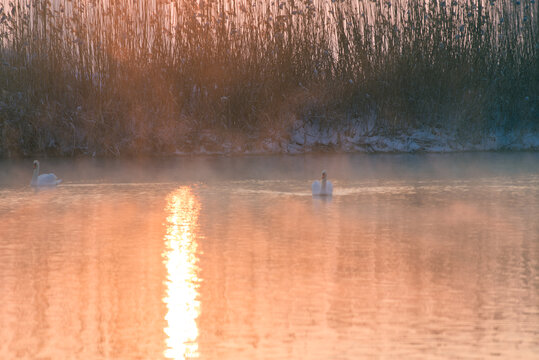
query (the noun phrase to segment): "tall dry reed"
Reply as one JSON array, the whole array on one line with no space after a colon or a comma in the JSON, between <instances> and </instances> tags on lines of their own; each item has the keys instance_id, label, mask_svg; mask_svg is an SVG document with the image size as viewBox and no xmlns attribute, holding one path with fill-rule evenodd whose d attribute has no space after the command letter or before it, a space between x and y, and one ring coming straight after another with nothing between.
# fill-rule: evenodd
<instances>
[{"instance_id":1,"label":"tall dry reed","mask_svg":"<svg viewBox=\"0 0 539 360\"><path fill-rule=\"evenodd\" d=\"M197 147L205 136L231 136L249 143L284 133L294 122L316 122L325 127L341 126L351 119L375 117L378 132L389 133L423 127L445 127L472 137L494 129L537 129L539 121L539 20L536 0L456 1L417 0L374 1L360 0L254 0L106 0L15 0L0 7L0 157L38 153L69 155L94 152L104 155L164 152Z\"/></svg>"}]
</instances>

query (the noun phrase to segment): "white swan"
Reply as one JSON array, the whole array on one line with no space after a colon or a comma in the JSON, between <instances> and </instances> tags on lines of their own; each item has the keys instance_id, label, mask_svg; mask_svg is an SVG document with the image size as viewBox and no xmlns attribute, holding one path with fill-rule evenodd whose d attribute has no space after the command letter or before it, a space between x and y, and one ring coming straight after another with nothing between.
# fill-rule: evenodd
<instances>
[{"instance_id":1,"label":"white swan","mask_svg":"<svg viewBox=\"0 0 539 360\"><path fill-rule=\"evenodd\" d=\"M36 187L55 186L62 182L62 180L58 179L56 175L51 173L39 175L39 161L34 160L33 165L34 171L33 169L33 174L31 182L31 186Z\"/></svg>"},{"instance_id":2,"label":"white swan","mask_svg":"<svg viewBox=\"0 0 539 360\"><path fill-rule=\"evenodd\" d=\"M323 170L322 173L322 177L321 182L317 180L313 182L312 187L312 195L315 196L330 196L332 195L333 187L331 182L327 180L327 174L325 170Z\"/></svg>"}]
</instances>

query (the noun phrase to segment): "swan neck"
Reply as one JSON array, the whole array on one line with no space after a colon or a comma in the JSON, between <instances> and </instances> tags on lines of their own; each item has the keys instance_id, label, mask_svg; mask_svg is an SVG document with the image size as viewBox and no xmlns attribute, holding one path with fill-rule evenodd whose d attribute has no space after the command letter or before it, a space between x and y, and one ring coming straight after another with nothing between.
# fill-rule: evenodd
<instances>
[{"instance_id":1,"label":"swan neck","mask_svg":"<svg viewBox=\"0 0 539 360\"><path fill-rule=\"evenodd\" d=\"M37 180L39 172L39 164L37 164L35 168L33 170L32 183L35 183Z\"/></svg>"}]
</instances>

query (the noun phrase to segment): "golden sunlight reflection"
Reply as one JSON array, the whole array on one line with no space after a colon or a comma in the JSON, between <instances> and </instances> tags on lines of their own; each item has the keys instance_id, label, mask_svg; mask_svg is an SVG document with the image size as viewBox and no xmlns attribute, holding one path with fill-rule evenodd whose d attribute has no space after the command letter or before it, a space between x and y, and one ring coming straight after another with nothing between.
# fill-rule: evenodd
<instances>
[{"instance_id":1,"label":"golden sunlight reflection","mask_svg":"<svg viewBox=\"0 0 539 360\"><path fill-rule=\"evenodd\" d=\"M198 334L197 319L200 313L200 302L198 298L198 288L200 281L198 274L197 244L195 231L200 207L200 203L189 187L181 187L168 195L166 210L168 214L167 221L167 231L165 237L165 249L163 256L167 271L166 294L163 300L168 308L165 318L167 326L164 330L167 336L166 341L167 348L164 353L166 358L179 359L190 359L199 357L197 340Z\"/></svg>"}]
</instances>

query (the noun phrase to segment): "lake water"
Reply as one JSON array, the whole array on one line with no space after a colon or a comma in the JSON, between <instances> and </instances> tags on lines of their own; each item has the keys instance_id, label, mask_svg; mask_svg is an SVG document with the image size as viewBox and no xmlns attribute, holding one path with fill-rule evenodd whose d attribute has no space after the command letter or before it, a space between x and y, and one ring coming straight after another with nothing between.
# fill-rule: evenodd
<instances>
[{"instance_id":1,"label":"lake water","mask_svg":"<svg viewBox=\"0 0 539 360\"><path fill-rule=\"evenodd\" d=\"M272 157L206 157L136 160L41 160L42 172L53 171L65 181L58 188L35 192L29 186L33 160L0 161L0 359L250 359L475 358L533 359L539 354L539 153L488 153L441 155L336 155ZM312 199L310 185L324 167L335 188L333 198Z\"/></svg>"}]
</instances>

